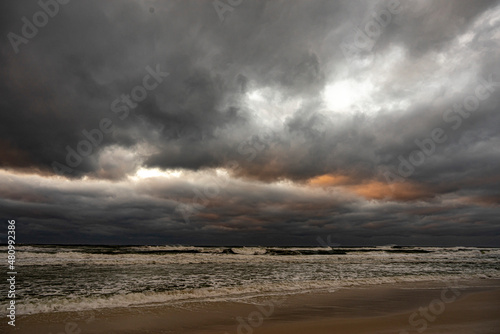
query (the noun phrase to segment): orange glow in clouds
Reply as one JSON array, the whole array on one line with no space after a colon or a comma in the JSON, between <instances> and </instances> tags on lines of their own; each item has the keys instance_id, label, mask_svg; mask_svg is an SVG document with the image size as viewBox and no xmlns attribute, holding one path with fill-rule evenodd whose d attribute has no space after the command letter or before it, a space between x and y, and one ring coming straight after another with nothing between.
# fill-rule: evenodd
<instances>
[{"instance_id":1,"label":"orange glow in clouds","mask_svg":"<svg viewBox=\"0 0 500 334\"><path fill-rule=\"evenodd\" d=\"M328 187L338 187L367 199L374 199L378 200L383 199L398 200L402 201L433 197L431 192L423 186L408 181L404 182L395 182L391 184L374 180L362 181L356 180L345 175L340 175L324 174L310 179L309 184L313 186Z\"/></svg>"}]
</instances>

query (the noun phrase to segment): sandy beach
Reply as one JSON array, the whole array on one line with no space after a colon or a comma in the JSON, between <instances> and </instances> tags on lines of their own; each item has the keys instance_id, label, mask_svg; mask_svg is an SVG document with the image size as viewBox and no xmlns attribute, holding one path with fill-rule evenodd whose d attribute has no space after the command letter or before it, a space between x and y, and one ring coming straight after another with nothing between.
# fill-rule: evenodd
<instances>
[{"instance_id":1,"label":"sandy beach","mask_svg":"<svg viewBox=\"0 0 500 334\"><path fill-rule=\"evenodd\" d=\"M464 282L423 282L412 284L384 285L346 288L331 292L314 292L289 295L251 297L248 302L208 301L187 302L168 305L126 308L98 309L93 311L44 313L20 316L16 320L16 327L7 326L5 321L0 326L3 333L45 333L49 334L110 333L202 333L206 334L225 333L293 333L395 333L399 334L418 333L454 333L496 334L500 332L500 280L480 280Z\"/></svg>"}]
</instances>

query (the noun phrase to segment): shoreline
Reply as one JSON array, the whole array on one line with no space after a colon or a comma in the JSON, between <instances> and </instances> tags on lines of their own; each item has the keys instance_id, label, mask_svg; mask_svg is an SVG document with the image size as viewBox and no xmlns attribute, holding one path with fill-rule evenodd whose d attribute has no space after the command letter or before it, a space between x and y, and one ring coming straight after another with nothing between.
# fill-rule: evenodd
<instances>
[{"instance_id":1,"label":"shoreline","mask_svg":"<svg viewBox=\"0 0 500 334\"><path fill-rule=\"evenodd\" d=\"M341 333L374 333L376 329L382 333L416 333L424 327L426 333L448 333L472 333L469 328L474 328L475 333L497 333L500 328L500 279L478 279L453 282L431 281L408 283L369 285L343 288L330 292L310 292L285 295L263 295L237 301L191 301L169 305L97 309L93 311L40 313L16 316L16 327L8 326L5 321L0 326L1 331L7 333L51 333L55 334L100 333L202 333L210 334L221 333L332 333L335 329ZM421 307L428 308L427 313L418 312Z\"/></svg>"},{"instance_id":2,"label":"shoreline","mask_svg":"<svg viewBox=\"0 0 500 334\"><path fill-rule=\"evenodd\" d=\"M409 286L427 288L438 286L444 281L463 282L468 286L476 284L483 285L485 281L498 281L500 287L500 278L484 277L476 277L468 279L451 277L441 277L440 279L410 280L401 280L401 278L376 282L368 282L364 279L357 279L345 281L310 282L306 281L294 286L295 282L290 282L289 286L285 289L282 284L264 286L264 290L252 288L242 292L242 286L230 287L192 289L145 293L142 300L138 299L142 292L136 293L94 296L87 300L88 297L71 299L59 298L55 300L49 300L45 303L40 302L36 305L49 307L35 307L24 304L22 299L17 301L18 308L17 316L25 316L48 313L79 313L94 310L102 310L138 308L150 308L166 306L188 305L198 303L227 302L240 302L244 303L262 297L280 296L287 297L304 294L313 295L327 293L349 289L359 289L371 287L404 287ZM1 311L0 316L7 315ZM4 305L0 304L3 310ZM21 305L21 312L18 311Z\"/></svg>"}]
</instances>

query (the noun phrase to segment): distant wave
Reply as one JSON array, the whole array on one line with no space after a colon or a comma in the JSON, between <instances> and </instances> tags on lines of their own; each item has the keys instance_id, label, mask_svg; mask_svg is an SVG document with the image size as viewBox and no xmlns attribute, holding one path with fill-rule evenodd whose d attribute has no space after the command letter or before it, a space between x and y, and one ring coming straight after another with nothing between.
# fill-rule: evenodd
<instances>
[{"instance_id":1,"label":"distant wave","mask_svg":"<svg viewBox=\"0 0 500 334\"><path fill-rule=\"evenodd\" d=\"M397 246L359 247L208 247L186 246L88 246L56 245L24 245L17 248L22 252L53 253L76 252L86 254L107 254L111 255L132 254L155 254L159 255L176 254L233 254L256 255L335 255L352 253L369 252L408 253L454 252L486 251L499 250L499 248L457 247L431 247ZM1 249L7 246L0 246Z\"/></svg>"}]
</instances>

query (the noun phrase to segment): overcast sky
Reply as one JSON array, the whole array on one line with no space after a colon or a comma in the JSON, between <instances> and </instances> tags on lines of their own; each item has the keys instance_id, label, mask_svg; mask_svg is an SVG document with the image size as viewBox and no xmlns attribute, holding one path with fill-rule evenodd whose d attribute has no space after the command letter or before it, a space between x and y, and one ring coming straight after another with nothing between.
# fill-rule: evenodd
<instances>
[{"instance_id":1,"label":"overcast sky","mask_svg":"<svg viewBox=\"0 0 500 334\"><path fill-rule=\"evenodd\" d=\"M0 218L16 220L18 241L28 243L169 244L222 245L321 245L319 238L343 245L500 245L500 3L496 1L295 1L232 1L73 0L68 3L7 0L1 3L0 104ZM5 243L6 228L0 234Z\"/></svg>"}]
</instances>

